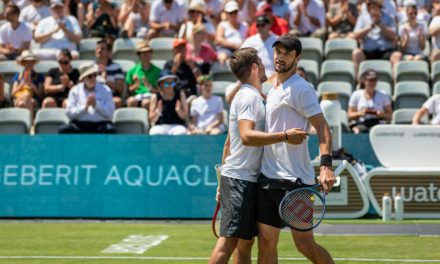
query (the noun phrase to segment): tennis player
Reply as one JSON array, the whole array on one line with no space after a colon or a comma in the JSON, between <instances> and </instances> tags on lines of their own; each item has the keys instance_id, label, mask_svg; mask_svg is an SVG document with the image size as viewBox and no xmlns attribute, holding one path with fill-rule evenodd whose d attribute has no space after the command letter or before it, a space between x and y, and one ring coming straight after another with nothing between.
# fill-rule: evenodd
<instances>
[{"instance_id":1,"label":"tennis player","mask_svg":"<svg viewBox=\"0 0 440 264\"><path fill-rule=\"evenodd\" d=\"M230 59L230 67L233 73L242 84L230 107L230 124L228 136L225 144L220 193L220 202L222 210L222 215L220 225L220 237L211 255L208 263L228 263L232 253L239 243L237 253L234 257L234 263L251 263L251 256L252 240L258 233L256 218L257 179L260 172L263 145L278 143L282 145L293 144L300 144L306 140L308 134L300 129L295 128L273 133L263 132L265 128L265 108L263 99L261 95L262 83L266 80L265 69L254 48L242 48L234 52ZM248 251L240 250L242 244ZM246 245L245 241L251 242Z\"/></svg>"},{"instance_id":2,"label":"tennis player","mask_svg":"<svg viewBox=\"0 0 440 264\"><path fill-rule=\"evenodd\" d=\"M283 132L286 127L296 127L308 132L312 124L316 130L319 138L319 145L321 162L319 179L326 193L330 191L335 181L332 170L331 143L331 133L328 125L323 115L314 89L301 77L296 72L296 68L301 56L302 45L299 39L290 34L286 34L279 37L273 44L274 52L274 63L277 74L277 84L268 92L266 107L266 128L268 133ZM273 184L267 184L277 182L283 184L287 179L289 184L298 185L302 184L311 185L315 184L315 172L312 166L308 150L307 139L299 145L275 144L264 147L261 173L259 179L257 216L259 232L259 243L258 263L265 264L277 263L277 246L280 230L284 226L278 214L279 204L286 191L278 188ZM331 256L326 250L315 242L312 231L300 232L292 230L293 239L298 250L313 263L333 263Z\"/></svg>"}]
</instances>

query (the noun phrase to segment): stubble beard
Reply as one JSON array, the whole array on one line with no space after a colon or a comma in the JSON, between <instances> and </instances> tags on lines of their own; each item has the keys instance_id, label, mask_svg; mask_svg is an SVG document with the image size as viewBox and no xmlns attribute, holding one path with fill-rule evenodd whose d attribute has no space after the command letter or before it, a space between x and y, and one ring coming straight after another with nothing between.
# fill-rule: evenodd
<instances>
[{"instance_id":1,"label":"stubble beard","mask_svg":"<svg viewBox=\"0 0 440 264\"><path fill-rule=\"evenodd\" d=\"M284 73L288 72L292 69L296 67L295 60L290 64L292 65L278 66L280 67L275 66L275 71L278 73Z\"/></svg>"}]
</instances>

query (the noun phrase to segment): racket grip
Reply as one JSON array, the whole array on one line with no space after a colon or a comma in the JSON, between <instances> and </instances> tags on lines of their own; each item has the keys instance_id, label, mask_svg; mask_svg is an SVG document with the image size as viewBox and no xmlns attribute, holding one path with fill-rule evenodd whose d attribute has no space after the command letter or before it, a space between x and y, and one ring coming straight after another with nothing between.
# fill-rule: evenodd
<instances>
[{"instance_id":1,"label":"racket grip","mask_svg":"<svg viewBox=\"0 0 440 264\"><path fill-rule=\"evenodd\" d=\"M218 184L219 188L220 186L221 178L222 164L217 164L216 166L215 164L215 168Z\"/></svg>"},{"instance_id":2,"label":"racket grip","mask_svg":"<svg viewBox=\"0 0 440 264\"><path fill-rule=\"evenodd\" d=\"M334 186L339 186L340 184L340 178L339 176L345 169L348 165L350 163L346 160L343 160L338 166L333 173L336 179Z\"/></svg>"}]
</instances>

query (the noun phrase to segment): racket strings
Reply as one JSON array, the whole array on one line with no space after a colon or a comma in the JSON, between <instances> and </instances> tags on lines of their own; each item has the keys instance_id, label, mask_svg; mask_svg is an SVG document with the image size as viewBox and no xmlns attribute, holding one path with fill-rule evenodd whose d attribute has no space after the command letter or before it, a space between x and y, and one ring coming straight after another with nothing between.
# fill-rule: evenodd
<instances>
[{"instance_id":1,"label":"racket strings","mask_svg":"<svg viewBox=\"0 0 440 264\"><path fill-rule=\"evenodd\" d=\"M314 191L310 189L298 189L287 196L283 201L281 205L281 216L284 222L294 229L301 230L309 230L316 226L321 220L325 211L325 206L323 201L319 195Z\"/></svg>"}]
</instances>

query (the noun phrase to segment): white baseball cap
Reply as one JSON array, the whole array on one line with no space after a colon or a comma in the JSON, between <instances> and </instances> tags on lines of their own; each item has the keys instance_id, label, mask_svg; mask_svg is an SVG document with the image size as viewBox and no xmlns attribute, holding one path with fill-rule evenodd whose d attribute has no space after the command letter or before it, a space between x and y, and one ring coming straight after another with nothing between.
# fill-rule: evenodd
<instances>
[{"instance_id":1,"label":"white baseball cap","mask_svg":"<svg viewBox=\"0 0 440 264\"><path fill-rule=\"evenodd\" d=\"M235 11L238 11L239 9L238 3L235 1L229 1L225 4L224 10L227 14L228 13Z\"/></svg>"}]
</instances>

